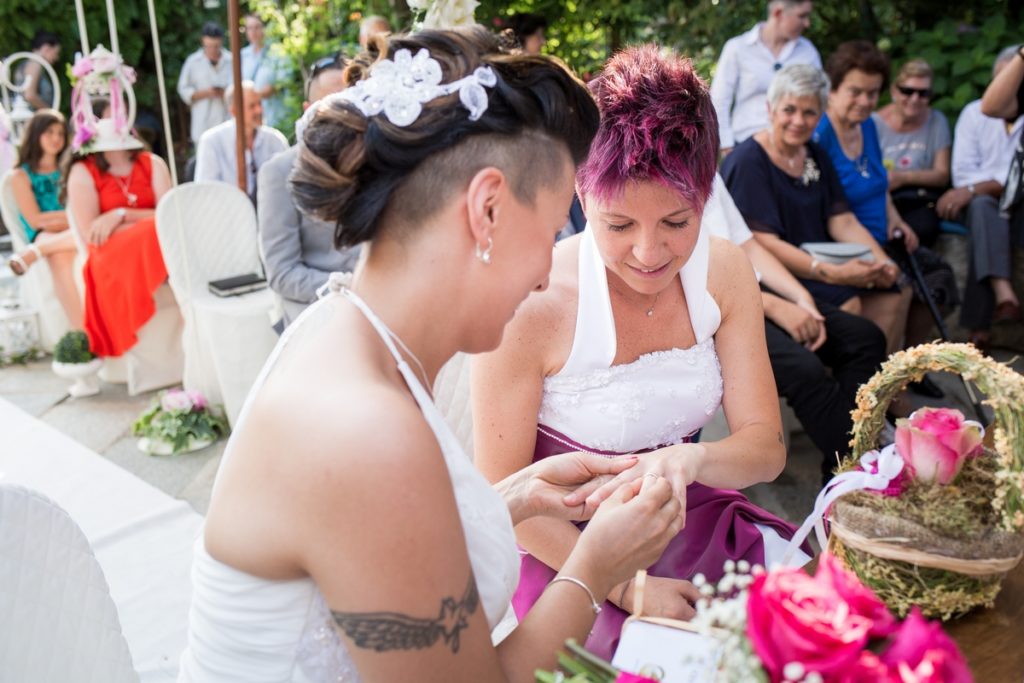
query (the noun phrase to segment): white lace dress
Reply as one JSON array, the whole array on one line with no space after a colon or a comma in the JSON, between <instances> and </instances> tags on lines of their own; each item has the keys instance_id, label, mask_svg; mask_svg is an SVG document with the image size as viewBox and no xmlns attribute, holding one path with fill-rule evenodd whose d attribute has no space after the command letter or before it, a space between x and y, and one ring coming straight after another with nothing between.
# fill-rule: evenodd
<instances>
[{"instance_id":1,"label":"white lace dress","mask_svg":"<svg viewBox=\"0 0 1024 683\"><path fill-rule=\"evenodd\" d=\"M329 610L315 583L309 578L287 581L266 580L229 567L208 555L201 536L196 542L193 570L193 591L187 648L182 656L179 683L341 683L361 680L345 645L334 626ZM439 442L452 482L466 543L481 602L492 630L503 619L518 581L519 560L508 510L499 494L473 466L421 384L394 347L386 327L354 293L342 288L340 279L332 277L329 297L344 294L363 312L384 340ZM323 302L313 305L286 331L250 393L249 402L259 389L286 343ZM248 401L239 418L239 429L248 411Z\"/></svg>"}]
</instances>

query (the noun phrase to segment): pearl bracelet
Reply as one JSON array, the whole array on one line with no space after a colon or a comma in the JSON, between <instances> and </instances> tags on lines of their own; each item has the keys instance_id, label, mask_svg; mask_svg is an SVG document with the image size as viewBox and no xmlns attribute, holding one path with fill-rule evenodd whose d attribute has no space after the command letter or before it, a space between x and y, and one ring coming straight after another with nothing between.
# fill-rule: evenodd
<instances>
[{"instance_id":1,"label":"pearl bracelet","mask_svg":"<svg viewBox=\"0 0 1024 683\"><path fill-rule=\"evenodd\" d=\"M596 616L601 613L602 609L600 605L596 600L594 595L590 588L582 581L574 577L561 575L555 577L549 584L549 586L561 581L568 582L578 586L585 591L591 603L591 608Z\"/></svg>"}]
</instances>

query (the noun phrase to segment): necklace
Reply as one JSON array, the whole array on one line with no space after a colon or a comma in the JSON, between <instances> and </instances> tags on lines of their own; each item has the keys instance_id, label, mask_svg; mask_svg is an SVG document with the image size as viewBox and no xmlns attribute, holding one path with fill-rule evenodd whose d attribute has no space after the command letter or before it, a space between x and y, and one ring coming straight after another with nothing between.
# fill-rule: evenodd
<instances>
[{"instance_id":1,"label":"necklace","mask_svg":"<svg viewBox=\"0 0 1024 683\"><path fill-rule=\"evenodd\" d=\"M134 171L134 164L126 177L119 176L112 174L111 175L115 180L122 192L130 207L135 207L138 199L138 196L134 193L130 192L129 189Z\"/></svg>"},{"instance_id":2,"label":"necklace","mask_svg":"<svg viewBox=\"0 0 1024 683\"><path fill-rule=\"evenodd\" d=\"M800 158L804 156L805 149L801 146L796 153L791 156L786 156L778 146L775 141L772 131L768 131L771 146L774 151L777 158L785 162L789 169L790 175L794 171L801 167L799 165Z\"/></svg>"},{"instance_id":3,"label":"necklace","mask_svg":"<svg viewBox=\"0 0 1024 683\"><path fill-rule=\"evenodd\" d=\"M660 295L659 291L655 296L655 298L650 307L647 309L646 314L649 318L653 316L655 306Z\"/></svg>"},{"instance_id":4,"label":"necklace","mask_svg":"<svg viewBox=\"0 0 1024 683\"><path fill-rule=\"evenodd\" d=\"M855 167L863 178L870 178L869 165L869 161L865 154L862 153L854 162Z\"/></svg>"}]
</instances>

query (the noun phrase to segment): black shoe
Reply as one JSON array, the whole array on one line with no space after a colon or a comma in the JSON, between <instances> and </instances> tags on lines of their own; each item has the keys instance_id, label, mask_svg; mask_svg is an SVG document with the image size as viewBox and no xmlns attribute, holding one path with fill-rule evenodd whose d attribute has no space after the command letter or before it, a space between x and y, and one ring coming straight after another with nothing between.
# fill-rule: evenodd
<instances>
[{"instance_id":1,"label":"black shoe","mask_svg":"<svg viewBox=\"0 0 1024 683\"><path fill-rule=\"evenodd\" d=\"M945 394L929 377L925 376L918 382L911 382L907 388L917 394L921 396L937 399L943 398Z\"/></svg>"}]
</instances>

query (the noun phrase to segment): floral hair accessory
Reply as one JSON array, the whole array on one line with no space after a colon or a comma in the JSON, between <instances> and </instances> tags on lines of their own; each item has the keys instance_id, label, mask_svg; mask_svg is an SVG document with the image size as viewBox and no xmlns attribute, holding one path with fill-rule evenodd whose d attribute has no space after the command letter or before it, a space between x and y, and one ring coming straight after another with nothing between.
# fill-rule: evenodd
<instances>
[{"instance_id":1,"label":"floral hair accessory","mask_svg":"<svg viewBox=\"0 0 1024 683\"><path fill-rule=\"evenodd\" d=\"M408 49L399 49L394 56L394 60L386 59L378 62L371 68L369 77L330 98L334 101L350 102L366 117L382 114L393 124L402 127L412 125L420 115L424 104L437 98L458 92L462 105L469 110L469 120L476 121L483 115L488 105L488 97L484 86L493 87L498 80L490 66L476 68L473 73L450 83L442 84L442 72L440 63L431 57L428 49L420 49L414 57Z\"/></svg>"}]
</instances>

